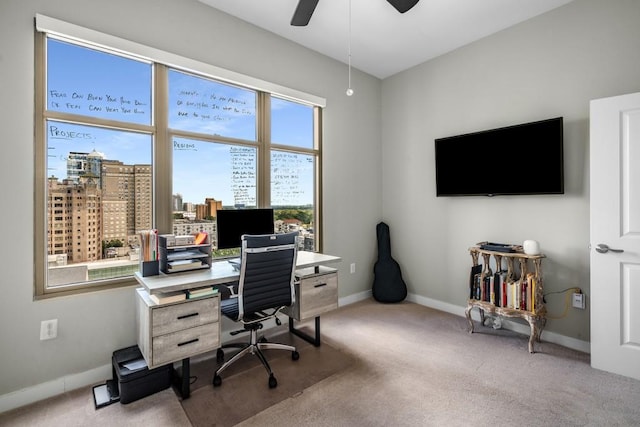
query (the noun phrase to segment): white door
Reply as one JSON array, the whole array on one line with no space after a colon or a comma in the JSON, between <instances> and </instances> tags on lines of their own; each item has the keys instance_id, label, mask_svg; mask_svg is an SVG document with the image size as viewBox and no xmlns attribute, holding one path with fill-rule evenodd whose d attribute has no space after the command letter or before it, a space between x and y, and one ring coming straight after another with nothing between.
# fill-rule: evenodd
<instances>
[{"instance_id":1,"label":"white door","mask_svg":"<svg viewBox=\"0 0 640 427\"><path fill-rule=\"evenodd\" d=\"M640 93L590 101L590 235L591 295L590 299L591 327L591 365L595 368L634 378L640 379Z\"/></svg>"}]
</instances>

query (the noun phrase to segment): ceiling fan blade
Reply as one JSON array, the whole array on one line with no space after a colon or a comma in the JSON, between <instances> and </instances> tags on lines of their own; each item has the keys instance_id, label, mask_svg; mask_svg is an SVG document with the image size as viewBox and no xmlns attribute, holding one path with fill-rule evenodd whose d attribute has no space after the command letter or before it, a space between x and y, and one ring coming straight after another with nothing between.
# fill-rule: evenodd
<instances>
[{"instance_id":1,"label":"ceiling fan blade","mask_svg":"<svg viewBox=\"0 0 640 427\"><path fill-rule=\"evenodd\" d=\"M405 13L418 3L419 0L386 0L401 13Z\"/></svg>"},{"instance_id":2,"label":"ceiling fan blade","mask_svg":"<svg viewBox=\"0 0 640 427\"><path fill-rule=\"evenodd\" d=\"M295 11L291 21L291 26L306 26L309 22L319 0L299 0L298 4Z\"/></svg>"}]
</instances>

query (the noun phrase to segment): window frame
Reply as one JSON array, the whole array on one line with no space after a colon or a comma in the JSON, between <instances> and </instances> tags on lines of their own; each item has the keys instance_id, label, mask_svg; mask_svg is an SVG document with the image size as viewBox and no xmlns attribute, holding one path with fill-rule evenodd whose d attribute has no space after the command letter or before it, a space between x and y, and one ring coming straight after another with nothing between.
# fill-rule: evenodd
<instances>
[{"instance_id":1,"label":"window frame","mask_svg":"<svg viewBox=\"0 0 640 427\"><path fill-rule=\"evenodd\" d=\"M146 46L37 14L35 22L35 112L34 135L35 156L34 211L34 299L90 292L138 284L132 276L99 280L51 288L47 286L47 170L47 143L46 122L51 120L137 132L152 135L152 215L154 226L162 233L172 233L172 173L157 173L157 171L172 171L172 137L196 138L200 140L235 145L250 145L258 149L257 176L257 195L258 207L270 207L270 159L272 150L277 150L313 156L315 160L314 179L314 209L316 250L322 251L322 112L327 103L323 98L267 82ZM46 77L46 46L48 37L150 63L152 67L152 124L141 125L47 110ZM168 85L170 68L198 76L256 91L257 140L250 144L245 140L178 130L169 128ZM314 125L313 136L313 148L301 148L271 143L270 118L270 106L271 96L307 105L313 108Z\"/></svg>"}]
</instances>

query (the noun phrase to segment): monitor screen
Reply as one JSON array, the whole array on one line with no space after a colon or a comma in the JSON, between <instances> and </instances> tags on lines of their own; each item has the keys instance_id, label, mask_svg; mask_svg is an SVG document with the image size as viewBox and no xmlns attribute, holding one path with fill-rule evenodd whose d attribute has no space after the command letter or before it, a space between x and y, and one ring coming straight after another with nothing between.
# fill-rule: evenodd
<instances>
[{"instance_id":1,"label":"monitor screen","mask_svg":"<svg viewBox=\"0 0 640 427\"><path fill-rule=\"evenodd\" d=\"M217 211L217 249L231 249L241 247L241 236L245 234L270 234L274 233L274 216L273 209L269 208L262 209L225 209Z\"/></svg>"}]
</instances>

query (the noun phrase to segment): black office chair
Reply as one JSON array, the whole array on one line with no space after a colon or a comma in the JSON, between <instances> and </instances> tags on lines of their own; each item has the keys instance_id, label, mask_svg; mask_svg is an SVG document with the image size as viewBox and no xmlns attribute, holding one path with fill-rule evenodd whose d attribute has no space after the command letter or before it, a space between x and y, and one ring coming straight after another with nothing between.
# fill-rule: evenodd
<instances>
[{"instance_id":1,"label":"black office chair","mask_svg":"<svg viewBox=\"0 0 640 427\"><path fill-rule=\"evenodd\" d=\"M294 285L297 250L296 245L297 232L292 233L261 235L243 235L242 240L242 248L240 276L237 288L237 296L221 300L221 311L223 315L233 320L244 324L244 330L231 332L234 334L250 331L250 343L234 343L223 345L217 352L217 361L224 361L224 348L241 348L241 350L216 370L213 380L214 387L220 386L222 382L220 374L228 367L248 353L257 355L269 374L268 384L271 389L277 386L277 381L262 350L271 349L291 350L293 360L299 360L299 354L294 346L268 342L263 337L258 341L257 331L263 327L262 322L272 318L276 318L276 323L281 324L276 316L283 308L292 304L294 300Z\"/></svg>"}]
</instances>

